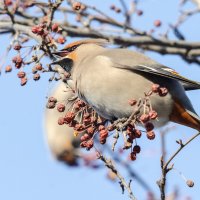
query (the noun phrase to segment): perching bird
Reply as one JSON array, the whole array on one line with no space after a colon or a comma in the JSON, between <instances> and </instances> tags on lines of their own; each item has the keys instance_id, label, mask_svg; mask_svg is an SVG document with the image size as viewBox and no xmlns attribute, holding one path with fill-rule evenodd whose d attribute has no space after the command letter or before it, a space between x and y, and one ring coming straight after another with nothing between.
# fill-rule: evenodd
<instances>
[{"instance_id":1,"label":"perching bird","mask_svg":"<svg viewBox=\"0 0 200 200\"><path fill-rule=\"evenodd\" d=\"M80 98L89 104L104 118L112 120L124 117L129 117L132 112L132 107L128 104L128 100L133 99L137 100L144 97L144 92L148 92L154 83L167 88L169 92L165 97L160 97L159 95L155 94L150 97L153 109L157 111L159 120L154 125L159 127L170 121L190 127L195 129L200 130L200 119L194 110L190 101L186 95L185 90L200 89L200 83L193 81L181 76L172 69L165 66L140 53L125 49L112 49L104 47L107 41L103 39L89 39L87 40L83 40L69 44L63 50L53 53L61 58L61 59L57 61L65 70L70 71L73 80L75 84L75 89L79 97Z\"/></svg>"},{"instance_id":2,"label":"perching bird","mask_svg":"<svg viewBox=\"0 0 200 200\"><path fill-rule=\"evenodd\" d=\"M44 120L45 136L47 140L47 143L54 157L61 161L62 161L71 166L73 166L77 164L78 157L79 151L80 141L79 137L74 137L73 132L74 134L74 130L66 125L58 125L58 118L63 116L63 113L58 112L56 108L52 109L50 109L46 108L45 113ZM71 104L73 104L68 102L68 98L74 97L74 93L68 88L66 86L63 82L60 82L50 95L51 96L55 97L58 101L65 101L66 105L66 110Z\"/></svg>"}]
</instances>

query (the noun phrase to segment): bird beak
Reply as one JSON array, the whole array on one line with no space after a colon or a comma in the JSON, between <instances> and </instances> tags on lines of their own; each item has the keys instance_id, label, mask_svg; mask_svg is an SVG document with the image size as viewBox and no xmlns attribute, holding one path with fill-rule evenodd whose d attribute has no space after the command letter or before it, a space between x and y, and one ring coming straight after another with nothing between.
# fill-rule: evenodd
<instances>
[{"instance_id":1,"label":"bird beak","mask_svg":"<svg viewBox=\"0 0 200 200\"><path fill-rule=\"evenodd\" d=\"M61 50L59 51L53 52L52 54L59 58L64 57L66 57L69 53L69 51L65 50Z\"/></svg>"}]
</instances>

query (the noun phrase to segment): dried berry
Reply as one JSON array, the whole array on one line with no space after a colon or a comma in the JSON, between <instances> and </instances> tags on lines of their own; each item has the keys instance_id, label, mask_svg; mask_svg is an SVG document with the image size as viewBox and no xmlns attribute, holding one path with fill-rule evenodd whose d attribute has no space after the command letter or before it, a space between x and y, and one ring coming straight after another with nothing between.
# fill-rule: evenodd
<instances>
[{"instance_id":1,"label":"dried berry","mask_svg":"<svg viewBox=\"0 0 200 200\"><path fill-rule=\"evenodd\" d=\"M53 32L57 32L59 27L60 26L56 23L54 23L51 28Z\"/></svg>"},{"instance_id":2,"label":"dried berry","mask_svg":"<svg viewBox=\"0 0 200 200\"><path fill-rule=\"evenodd\" d=\"M39 64L35 65L35 69L39 71L41 71L43 69L42 64L38 63Z\"/></svg>"},{"instance_id":3,"label":"dried berry","mask_svg":"<svg viewBox=\"0 0 200 200\"><path fill-rule=\"evenodd\" d=\"M194 182L191 180L187 180L186 183L188 186L189 187L193 187L194 186Z\"/></svg>"},{"instance_id":4,"label":"dried berry","mask_svg":"<svg viewBox=\"0 0 200 200\"><path fill-rule=\"evenodd\" d=\"M57 110L60 112L64 112L65 108L65 105L60 103L57 105Z\"/></svg>"},{"instance_id":5,"label":"dried berry","mask_svg":"<svg viewBox=\"0 0 200 200\"><path fill-rule=\"evenodd\" d=\"M95 128L94 127L90 127L87 129L87 133L91 135L93 135L95 131Z\"/></svg>"},{"instance_id":6,"label":"dried berry","mask_svg":"<svg viewBox=\"0 0 200 200\"><path fill-rule=\"evenodd\" d=\"M161 21L159 20L155 20L154 22L154 26L159 27L162 25Z\"/></svg>"},{"instance_id":7,"label":"dried berry","mask_svg":"<svg viewBox=\"0 0 200 200\"><path fill-rule=\"evenodd\" d=\"M22 71L19 71L17 74L18 78L24 78L26 75L26 73Z\"/></svg>"},{"instance_id":8,"label":"dried berry","mask_svg":"<svg viewBox=\"0 0 200 200\"><path fill-rule=\"evenodd\" d=\"M155 139L155 135L154 131L148 131L147 133L147 137L150 141L151 140Z\"/></svg>"},{"instance_id":9,"label":"dried berry","mask_svg":"<svg viewBox=\"0 0 200 200\"><path fill-rule=\"evenodd\" d=\"M99 131L104 130L105 130L105 126L101 125L98 127L98 129Z\"/></svg>"},{"instance_id":10,"label":"dried berry","mask_svg":"<svg viewBox=\"0 0 200 200\"><path fill-rule=\"evenodd\" d=\"M86 149L89 150L92 148L94 143L92 139L88 140L90 141L87 141L86 145Z\"/></svg>"},{"instance_id":11,"label":"dried berry","mask_svg":"<svg viewBox=\"0 0 200 200\"><path fill-rule=\"evenodd\" d=\"M16 44L15 43L14 50L19 50L23 47L19 44Z\"/></svg>"},{"instance_id":12,"label":"dried berry","mask_svg":"<svg viewBox=\"0 0 200 200\"><path fill-rule=\"evenodd\" d=\"M132 99L128 101L129 105L132 106L136 105L137 101L133 99Z\"/></svg>"},{"instance_id":13,"label":"dried berry","mask_svg":"<svg viewBox=\"0 0 200 200\"><path fill-rule=\"evenodd\" d=\"M156 84L153 84L152 87L152 91L155 93L159 92L160 85Z\"/></svg>"},{"instance_id":14,"label":"dried berry","mask_svg":"<svg viewBox=\"0 0 200 200\"><path fill-rule=\"evenodd\" d=\"M149 115L150 119L156 119L158 117L158 113L156 111L152 110L149 112Z\"/></svg>"},{"instance_id":15,"label":"dried berry","mask_svg":"<svg viewBox=\"0 0 200 200\"><path fill-rule=\"evenodd\" d=\"M164 87L160 87L162 88L159 88L159 96L163 96L162 97L167 95L168 93L168 89Z\"/></svg>"},{"instance_id":16,"label":"dried berry","mask_svg":"<svg viewBox=\"0 0 200 200\"><path fill-rule=\"evenodd\" d=\"M145 129L148 131L152 131L154 129L154 125L150 122L147 122L145 125Z\"/></svg>"},{"instance_id":17,"label":"dried berry","mask_svg":"<svg viewBox=\"0 0 200 200\"><path fill-rule=\"evenodd\" d=\"M64 119L66 124L70 123L71 121L72 123L72 119L73 121L75 117L75 113L71 112L69 112L65 115ZM76 131L78 127L78 129L79 129L78 125L80 124L76 124Z\"/></svg>"},{"instance_id":18,"label":"dried berry","mask_svg":"<svg viewBox=\"0 0 200 200\"><path fill-rule=\"evenodd\" d=\"M106 139L108 136L108 132L105 128L103 131L102 129L99 133L100 139Z\"/></svg>"},{"instance_id":19,"label":"dried berry","mask_svg":"<svg viewBox=\"0 0 200 200\"><path fill-rule=\"evenodd\" d=\"M64 37L63 36L59 36L56 41L60 44L64 44L66 41Z\"/></svg>"},{"instance_id":20,"label":"dried berry","mask_svg":"<svg viewBox=\"0 0 200 200\"><path fill-rule=\"evenodd\" d=\"M48 99L48 103L49 102L57 103L57 99L54 97L49 97Z\"/></svg>"},{"instance_id":21,"label":"dried berry","mask_svg":"<svg viewBox=\"0 0 200 200\"><path fill-rule=\"evenodd\" d=\"M150 116L147 114L142 114L140 117L140 121L143 123L145 123L149 121L150 120Z\"/></svg>"},{"instance_id":22,"label":"dried berry","mask_svg":"<svg viewBox=\"0 0 200 200\"><path fill-rule=\"evenodd\" d=\"M136 153L132 152L130 154L130 159L133 161L137 160L136 159Z\"/></svg>"},{"instance_id":23,"label":"dried berry","mask_svg":"<svg viewBox=\"0 0 200 200\"><path fill-rule=\"evenodd\" d=\"M140 138L142 136L142 132L140 130L136 129L134 130L134 134L136 138Z\"/></svg>"},{"instance_id":24,"label":"dried berry","mask_svg":"<svg viewBox=\"0 0 200 200\"><path fill-rule=\"evenodd\" d=\"M20 82L21 86L22 86L26 85L27 81L28 81L26 77L22 78L21 79L21 84Z\"/></svg>"},{"instance_id":25,"label":"dried berry","mask_svg":"<svg viewBox=\"0 0 200 200\"><path fill-rule=\"evenodd\" d=\"M8 6L12 5L13 1L12 3L12 0L5 0L4 2L6 6Z\"/></svg>"},{"instance_id":26,"label":"dried berry","mask_svg":"<svg viewBox=\"0 0 200 200\"><path fill-rule=\"evenodd\" d=\"M79 11L81 8L81 3L79 2L74 2L72 5L73 10Z\"/></svg>"},{"instance_id":27,"label":"dried berry","mask_svg":"<svg viewBox=\"0 0 200 200\"><path fill-rule=\"evenodd\" d=\"M140 153L141 149L139 145L135 145L133 148L133 152L138 153Z\"/></svg>"},{"instance_id":28,"label":"dried berry","mask_svg":"<svg viewBox=\"0 0 200 200\"><path fill-rule=\"evenodd\" d=\"M143 15L143 11L141 10L137 10L136 12L138 16L142 16Z\"/></svg>"},{"instance_id":29,"label":"dried berry","mask_svg":"<svg viewBox=\"0 0 200 200\"><path fill-rule=\"evenodd\" d=\"M58 124L61 125L63 125L65 122L64 118L62 117L61 116L58 120Z\"/></svg>"},{"instance_id":30,"label":"dried berry","mask_svg":"<svg viewBox=\"0 0 200 200\"><path fill-rule=\"evenodd\" d=\"M46 107L46 108L51 109L55 108L55 105L57 105L53 102L47 102Z\"/></svg>"},{"instance_id":31,"label":"dried berry","mask_svg":"<svg viewBox=\"0 0 200 200\"><path fill-rule=\"evenodd\" d=\"M12 67L9 65L8 64L5 68L5 72L7 73L12 71Z\"/></svg>"},{"instance_id":32,"label":"dried berry","mask_svg":"<svg viewBox=\"0 0 200 200\"><path fill-rule=\"evenodd\" d=\"M40 74L37 73L33 75L33 80L38 81L40 78Z\"/></svg>"}]
</instances>

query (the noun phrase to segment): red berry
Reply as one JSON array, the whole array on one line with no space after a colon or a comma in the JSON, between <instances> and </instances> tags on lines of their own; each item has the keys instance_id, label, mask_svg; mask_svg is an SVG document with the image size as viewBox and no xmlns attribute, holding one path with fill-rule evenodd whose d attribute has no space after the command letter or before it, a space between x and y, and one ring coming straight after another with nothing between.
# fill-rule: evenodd
<instances>
[{"instance_id":1,"label":"red berry","mask_svg":"<svg viewBox=\"0 0 200 200\"><path fill-rule=\"evenodd\" d=\"M136 159L136 153L132 152L130 154L130 159L133 161L137 160Z\"/></svg>"},{"instance_id":2,"label":"red berry","mask_svg":"<svg viewBox=\"0 0 200 200\"><path fill-rule=\"evenodd\" d=\"M137 102L136 100L132 99L128 101L128 102L130 106L134 106Z\"/></svg>"},{"instance_id":3,"label":"red berry","mask_svg":"<svg viewBox=\"0 0 200 200\"><path fill-rule=\"evenodd\" d=\"M71 122L72 122L72 119L73 121L75 117L75 113L71 112L69 112L65 115L64 119L66 124L67 122L67 124ZM76 124L77 127L79 124ZM78 126L78 128L79 128L79 127Z\"/></svg>"},{"instance_id":4,"label":"red berry","mask_svg":"<svg viewBox=\"0 0 200 200\"><path fill-rule=\"evenodd\" d=\"M26 73L22 71L19 71L17 74L18 78L24 78L26 75Z\"/></svg>"},{"instance_id":5,"label":"red berry","mask_svg":"<svg viewBox=\"0 0 200 200\"><path fill-rule=\"evenodd\" d=\"M163 96L162 97L167 95L168 93L168 89L164 87L161 87L159 90L159 96Z\"/></svg>"},{"instance_id":6,"label":"red berry","mask_svg":"<svg viewBox=\"0 0 200 200\"><path fill-rule=\"evenodd\" d=\"M141 149L139 145L135 145L133 148L133 152L138 153L140 153Z\"/></svg>"},{"instance_id":7,"label":"red berry","mask_svg":"<svg viewBox=\"0 0 200 200\"><path fill-rule=\"evenodd\" d=\"M33 75L33 80L37 81L38 80L40 79L40 74L37 73Z\"/></svg>"},{"instance_id":8,"label":"red berry","mask_svg":"<svg viewBox=\"0 0 200 200\"><path fill-rule=\"evenodd\" d=\"M46 106L48 109L52 109L55 108L55 103L53 102L48 102Z\"/></svg>"},{"instance_id":9,"label":"red berry","mask_svg":"<svg viewBox=\"0 0 200 200\"><path fill-rule=\"evenodd\" d=\"M139 16L143 15L143 11L141 10L137 10L136 12L138 16Z\"/></svg>"},{"instance_id":10,"label":"red berry","mask_svg":"<svg viewBox=\"0 0 200 200\"><path fill-rule=\"evenodd\" d=\"M149 115L151 119L156 119L158 117L158 113L156 111L152 110L149 112Z\"/></svg>"},{"instance_id":11,"label":"red berry","mask_svg":"<svg viewBox=\"0 0 200 200\"><path fill-rule=\"evenodd\" d=\"M27 81L27 78L25 77L23 78L21 78L21 86L22 86L26 85Z\"/></svg>"},{"instance_id":12,"label":"red berry","mask_svg":"<svg viewBox=\"0 0 200 200\"><path fill-rule=\"evenodd\" d=\"M150 119L149 115L147 114L142 114L140 117L140 121L144 123L148 122Z\"/></svg>"},{"instance_id":13,"label":"red berry","mask_svg":"<svg viewBox=\"0 0 200 200\"><path fill-rule=\"evenodd\" d=\"M153 84L152 87L152 91L155 93L159 92L160 85L156 84Z\"/></svg>"},{"instance_id":14,"label":"red berry","mask_svg":"<svg viewBox=\"0 0 200 200\"><path fill-rule=\"evenodd\" d=\"M74 2L72 5L73 10L79 11L81 8L81 3L79 2Z\"/></svg>"},{"instance_id":15,"label":"red berry","mask_svg":"<svg viewBox=\"0 0 200 200\"><path fill-rule=\"evenodd\" d=\"M159 20L155 20L154 22L154 26L159 27L162 25L161 21Z\"/></svg>"},{"instance_id":16,"label":"red berry","mask_svg":"<svg viewBox=\"0 0 200 200\"><path fill-rule=\"evenodd\" d=\"M53 30L51 31L57 32L59 27L60 26L56 23L54 23L51 28Z\"/></svg>"},{"instance_id":17,"label":"red berry","mask_svg":"<svg viewBox=\"0 0 200 200\"><path fill-rule=\"evenodd\" d=\"M136 129L134 131L134 135L136 138L140 138L142 134L142 132L140 130Z\"/></svg>"},{"instance_id":18,"label":"red berry","mask_svg":"<svg viewBox=\"0 0 200 200\"><path fill-rule=\"evenodd\" d=\"M101 130L99 133L100 139L106 139L108 136L108 131L104 129L105 130Z\"/></svg>"},{"instance_id":19,"label":"red berry","mask_svg":"<svg viewBox=\"0 0 200 200\"><path fill-rule=\"evenodd\" d=\"M60 117L58 120L58 124L61 125L63 125L65 122L63 117Z\"/></svg>"},{"instance_id":20,"label":"red berry","mask_svg":"<svg viewBox=\"0 0 200 200\"><path fill-rule=\"evenodd\" d=\"M49 102L57 103L57 99L53 97L49 97L48 99L48 103Z\"/></svg>"},{"instance_id":21,"label":"red berry","mask_svg":"<svg viewBox=\"0 0 200 200\"><path fill-rule=\"evenodd\" d=\"M13 1L12 3L12 0L5 0L5 5L8 6L12 5Z\"/></svg>"},{"instance_id":22,"label":"red berry","mask_svg":"<svg viewBox=\"0 0 200 200\"><path fill-rule=\"evenodd\" d=\"M57 105L57 110L60 112L64 112L65 108L65 105L60 103Z\"/></svg>"},{"instance_id":23,"label":"red berry","mask_svg":"<svg viewBox=\"0 0 200 200\"><path fill-rule=\"evenodd\" d=\"M91 135L93 135L95 131L95 128L94 127L90 127L87 129L87 133Z\"/></svg>"},{"instance_id":24,"label":"red berry","mask_svg":"<svg viewBox=\"0 0 200 200\"><path fill-rule=\"evenodd\" d=\"M64 37L62 36L60 36L57 38L57 42L60 44L64 44L66 41Z\"/></svg>"},{"instance_id":25,"label":"red berry","mask_svg":"<svg viewBox=\"0 0 200 200\"><path fill-rule=\"evenodd\" d=\"M15 43L14 50L19 50L23 47L19 44L16 44Z\"/></svg>"},{"instance_id":26,"label":"red berry","mask_svg":"<svg viewBox=\"0 0 200 200\"><path fill-rule=\"evenodd\" d=\"M101 125L98 127L98 129L99 131L104 130L105 130L105 126Z\"/></svg>"},{"instance_id":27,"label":"red berry","mask_svg":"<svg viewBox=\"0 0 200 200\"><path fill-rule=\"evenodd\" d=\"M40 71L44 68L42 68L42 64L38 63L39 64L35 65L35 69L39 71Z\"/></svg>"},{"instance_id":28,"label":"red berry","mask_svg":"<svg viewBox=\"0 0 200 200\"><path fill-rule=\"evenodd\" d=\"M148 131L152 131L154 129L154 125L150 122L147 122L145 125L146 130Z\"/></svg>"},{"instance_id":29,"label":"red berry","mask_svg":"<svg viewBox=\"0 0 200 200\"><path fill-rule=\"evenodd\" d=\"M151 140L155 139L155 135L154 131L148 131L147 133L147 137L150 141Z\"/></svg>"},{"instance_id":30,"label":"red berry","mask_svg":"<svg viewBox=\"0 0 200 200\"><path fill-rule=\"evenodd\" d=\"M7 73L12 71L12 67L9 65L8 64L5 68L5 72Z\"/></svg>"}]
</instances>

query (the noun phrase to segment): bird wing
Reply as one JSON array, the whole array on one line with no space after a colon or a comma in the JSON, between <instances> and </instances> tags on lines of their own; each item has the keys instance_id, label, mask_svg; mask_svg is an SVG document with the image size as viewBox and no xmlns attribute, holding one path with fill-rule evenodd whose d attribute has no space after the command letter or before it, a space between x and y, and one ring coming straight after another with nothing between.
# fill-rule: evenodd
<instances>
[{"instance_id":1,"label":"bird wing","mask_svg":"<svg viewBox=\"0 0 200 200\"><path fill-rule=\"evenodd\" d=\"M114 49L106 51L100 56L107 58L105 59L111 59L109 60L113 63L112 67L117 67L123 69L131 70L135 71L148 73L158 75L156 76L161 76L176 80L180 82L183 86L185 90L191 90L200 89L200 82L197 82L186 78L182 76L174 70L171 68L165 66L156 62L143 54L136 52L124 49Z\"/></svg>"}]
</instances>

